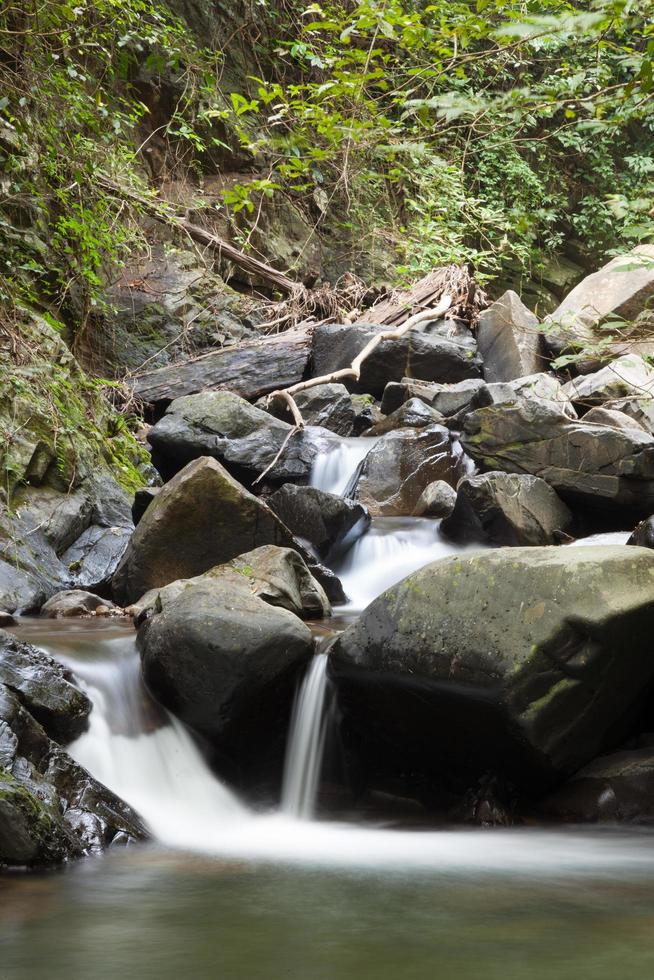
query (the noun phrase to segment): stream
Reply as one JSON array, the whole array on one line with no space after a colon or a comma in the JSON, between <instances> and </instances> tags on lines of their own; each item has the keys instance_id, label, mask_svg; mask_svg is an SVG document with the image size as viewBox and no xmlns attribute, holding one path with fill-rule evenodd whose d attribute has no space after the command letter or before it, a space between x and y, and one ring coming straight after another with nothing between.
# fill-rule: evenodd
<instances>
[{"instance_id":1,"label":"stream","mask_svg":"<svg viewBox=\"0 0 654 980\"><path fill-rule=\"evenodd\" d=\"M150 844L87 859L53 874L11 874L0 881L0 978L109 980L115 978L266 980L426 980L433 977L494 980L646 978L654 973L654 832L611 828L397 829L383 820L329 820L314 816L322 749L331 709L325 654L319 649L302 683L290 719L281 809L270 813L255 812L213 775L186 729L155 704L142 684L133 630L126 623L96 620L23 620L13 629L19 637L44 649L73 669L94 702L89 729L69 747L70 754L139 811L154 835ZM426 562L462 550L441 538L438 521L415 518L378 518L336 567L351 601L333 620L341 626L380 592ZM315 482L345 491L361 458L359 445L343 449L340 460L322 460Z\"/></svg>"}]
</instances>

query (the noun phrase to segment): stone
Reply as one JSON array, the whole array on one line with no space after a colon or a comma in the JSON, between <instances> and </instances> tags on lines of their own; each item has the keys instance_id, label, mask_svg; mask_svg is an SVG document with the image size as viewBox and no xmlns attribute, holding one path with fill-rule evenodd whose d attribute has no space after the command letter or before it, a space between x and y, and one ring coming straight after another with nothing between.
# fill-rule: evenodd
<instances>
[{"instance_id":1,"label":"stone","mask_svg":"<svg viewBox=\"0 0 654 980\"><path fill-rule=\"evenodd\" d=\"M408 334L398 340L381 342L363 363L359 382L345 380L348 389L380 397L387 383L410 376L429 381L455 382L480 376L481 361L473 349L461 346L458 342L412 329ZM312 351L312 377L319 377L349 366L373 336L389 328L374 324L368 325L323 324L314 329Z\"/></svg>"},{"instance_id":2,"label":"stone","mask_svg":"<svg viewBox=\"0 0 654 980\"><path fill-rule=\"evenodd\" d=\"M627 508L643 517L654 509L654 439L646 433L635 429L627 431L569 419L540 401L520 401L512 405L494 405L471 412L466 418L461 442L465 451L484 469L529 474L543 478L567 502L584 502L598 508Z\"/></svg>"},{"instance_id":3,"label":"stone","mask_svg":"<svg viewBox=\"0 0 654 980\"><path fill-rule=\"evenodd\" d=\"M654 548L654 516L650 516L639 523L631 534L626 543L628 545L641 547Z\"/></svg>"},{"instance_id":4,"label":"stone","mask_svg":"<svg viewBox=\"0 0 654 980\"><path fill-rule=\"evenodd\" d=\"M421 516L437 518L444 518L449 516L455 508L457 493L452 486L441 479L428 484L423 491L413 511L413 516Z\"/></svg>"},{"instance_id":5,"label":"stone","mask_svg":"<svg viewBox=\"0 0 654 980\"><path fill-rule=\"evenodd\" d=\"M584 422L606 426L629 432L634 429L644 431L648 431L645 427L628 415L623 412L611 409L604 406L597 406L592 408L583 416Z\"/></svg>"},{"instance_id":6,"label":"stone","mask_svg":"<svg viewBox=\"0 0 654 980\"><path fill-rule=\"evenodd\" d=\"M282 758L295 686L313 652L311 631L297 616L282 608L276 608L245 589L239 590L235 601L232 582L219 580L204 581L184 590L141 625L137 636L145 682L158 701L207 741L215 753L214 765L236 778L270 753Z\"/></svg>"},{"instance_id":7,"label":"stone","mask_svg":"<svg viewBox=\"0 0 654 980\"><path fill-rule=\"evenodd\" d=\"M632 251L616 257L598 271L588 276L573 289L553 313L545 319L545 337L548 347L557 355L566 350L596 344L605 338L600 327L608 320L633 321L646 309L654 292L654 245L639 245ZM620 331L620 337L615 349L623 352L628 345L631 353L646 355L654 353L654 344L646 333L641 337L637 332L630 337L627 323Z\"/></svg>"},{"instance_id":8,"label":"stone","mask_svg":"<svg viewBox=\"0 0 654 980\"><path fill-rule=\"evenodd\" d=\"M16 621L14 616L4 610L0 609L0 627L14 625Z\"/></svg>"},{"instance_id":9,"label":"stone","mask_svg":"<svg viewBox=\"0 0 654 980\"><path fill-rule=\"evenodd\" d=\"M346 437L352 435L356 412L352 397L344 385L336 383L329 383L316 386L297 393L294 398L306 425L323 427L336 434ZM265 397L256 402L258 407L289 423L293 423L292 415L286 403L280 400L271 401Z\"/></svg>"},{"instance_id":10,"label":"stone","mask_svg":"<svg viewBox=\"0 0 654 980\"><path fill-rule=\"evenodd\" d=\"M315 456L338 438L327 430L309 426L293 434L293 427L250 404L235 394L224 391L209 391L181 398L170 404L165 414L149 432L148 438L153 450L153 462L167 479L192 460L204 456L210 456L219 461L241 482L252 483L273 461L285 444L284 452L266 477L269 482L307 482Z\"/></svg>"},{"instance_id":11,"label":"stone","mask_svg":"<svg viewBox=\"0 0 654 980\"><path fill-rule=\"evenodd\" d=\"M418 398L447 418L456 414L469 405L472 398L479 390L485 387L484 381L479 378L469 379L453 384L426 383L404 378L399 382L389 382L384 389L381 406L382 412L387 415L391 414L407 401Z\"/></svg>"},{"instance_id":12,"label":"stone","mask_svg":"<svg viewBox=\"0 0 654 980\"><path fill-rule=\"evenodd\" d=\"M444 418L441 414L430 407L421 398L411 398L385 418L375 424L366 431L366 436L371 437L381 435L396 429L409 428L422 428L431 424L444 424Z\"/></svg>"},{"instance_id":13,"label":"stone","mask_svg":"<svg viewBox=\"0 0 654 980\"><path fill-rule=\"evenodd\" d=\"M145 839L148 834L138 814L88 773L50 738L51 728L46 730L26 708L24 695L0 682L0 866L51 867L90 852L97 852L118 843L123 844Z\"/></svg>"},{"instance_id":14,"label":"stone","mask_svg":"<svg viewBox=\"0 0 654 980\"><path fill-rule=\"evenodd\" d=\"M585 408L621 398L636 397L654 397L654 369L638 355L628 354L613 361L596 372L575 378L563 386L563 392L574 404Z\"/></svg>"},{"instance_id":15,"label":"stone","mask_svg":"<svg viewBox=\"0 0 654 980\"><path fill-rule=\"evenodd\" d=\"M557 789L542 802L541 809L549 816L554 816L566 822L650 824L654 822L654 749L650 746L621 751L597 758L583 768L561 787Z\"/></svg>"},{"instance_id":16,"label":"stone","mask_svg":"<svg viewBox=\"0 0 654 980\"><path fill-rule=\"evenodd\" d=\"M230 590L235 600L241 592L248 596L256 596L271 605L286 609L301 618L320 618L330 615L331 609L328 598L319 582L314 578L300 555L295 550L268 545L242 555L229 562L211 569L202 575L173 582L161 588L150 590L129 608L138 626L151 614L158 612L188 589L206 586L220 585L225 593Z\"/></svg>"},{"instance_id":17,"label":"stone","mask_svg":"<svg viewBox=\"0 0 654 980\"><path fill-rule=\"evenodd\" d=\"M124 606L136 602L145 592L177 580L190 578L265 544L293 547L294 541L289 531L264 502L250 493L235 480L219 462L209 457L202 457L190 463L162 488L148 508L134 532L124 556L113 578L113 593L118 602Z\"/></svg>"},{"instance_id":18,"label":"stone","mask_svg":"<svg viewBox=\"0 0 654 980\"><path fill-rule=\"evenodd\" d=\"M412 514L425 488L436 480L443 480L454 486L467 471L468 463L448 430L440 425L431 425L421 429L398 429L383 435L373 446L363 462L354 491L354 498L366 507L372 516L408 516Z\"/></svg>"},{"instance_id":19,"label":"stone","mask_svg":"<svg viewBox=\"0 0 654 980\"><path fill-rule=\"evenodd\" d=\"M538 403L571 419L577 419L576 410L564 388L555 376L545 373L540 373L511 381L485 384L473 396L464 412L454 418L463 420L468 413L478 408L494 405L510 405L526 402Z\"/></svg>"},{"instance_id":20,"label":"stone","mask_svg":"<svg viewBox=\"0 0 654 980\"><path fill-rule=\"evenodd\" d=\"M139 374L132 381L133 391L137 398L149 405L165 405L181 397L217 389L234 392L244 398L253 400L274 390L290 386L302 380L308 365L311 347L310 334L298 331L287 332L209 352L183 362Z\"/></svg>"},{"instance_id":21,"label":"stone","mask_svg":"<svg viewBox=\"0 0 654 980\"><path fill-rule=\"evenodd\" d=\"M541 339L538 319L523 303L513 290L507 290L502 296L481 313L477 330L477 340L479 353L482 358L484 379L488 382L504 382L535 374L542 370L544 362L541 352Z\"/></svg>"},{"instance_id":22,"label":"stone","mask_svg":"<svg viewBox=\"0 0 654 980\"><path fill-rule=\"evenodd\" d=\"M316 548L318 555L326 558L341 553L363 535L370 525L371 518L365 507L354 501L311 487L302 487L286 483L268 499L269 506L296 537L308 542Z\"/></svg>"},{"instance_id":23,"label":"stone","mask_svg":"<svg viewBox=\"0 0 654 980\"><path fill-rule=\"evenodd\" d=\"M543 480L530 475L499 472L491 472L462 479L457 486L456 504L452 514L443 521L442 532L457 541L488 543L496 545L523 546L549 545L558 543L557 532L566 532L572 522L572 514L553 489Z\"/></svg>"},{"instance_id":24,"label":"stone","mask_svg":"<svg viewBox=\"0 0 654 980\"><path fill-rule=\"evenodd\" d=\"M603 404L604 409L623 413L630 417L639 425L654 436L654 397L634 397L612 401L608 401Z\"/></svg>"},{"instance_id":25,"label":"stone","mask_svg":"<svg viewBox=\"0 0 654 980\"><path fill-rule=\"evenodd\" d=\"M87 617L97 614L118 613L122 612L113 603L94 594L80 590L65 590L54 595L44 604L40 611L40 615L49 618Z\"/></svg>"},{"instance_id":26,"label":"stone","mask_svg":"<svg viewBox=\"0 0 654 980\"><path fill-rule=\"evenodd\" d=\"M139 488L135 493L131 511L132 519L135 526L138 524L150 504L156 496L161 488L157 486Z\"/></svg>"},{"instance_id":27,"label":"stone","mask_svg":"<svg viewBox=\"0 0 654 980\"><path fill-rule=\"evenodd\" d=\"M642 704L654 678L651 636L654 619L654 556L650 550L613 546L590 546L582 548L500 548L444 558L417 571L378 597L336 641L330 654L330 675L335 682L343 718L342 732L365 772L402 777L416 793L420 786L465 788L489 771L513 784L519 792L536 798L603 752L609 751L633 734Z\"/></svg>"},{"instance_id":28,"label":"stone","mask_svg":"<svg viewBox=\"0 0 654 980\"><path fill-rule=\"evenodd\" d=\"M0 684L10 690L19 698L21 703L46 730L53 739L66 743L78 737L87 727L91 704L88 697L79 687L72 672L38 649L17 639L10 633L0 629Z\"/></svg>"},{"instance_id":29,"label":"stone","mask_svg":"<svg viewBox=\"0 0 654 980\"><path fill-rule=\"evenodd\" d=\"M371 396L363 394L355 394L351 396L355 414L352 429L352 436L359 436L365 433L369 432L370 428L375 425L383 419L383 414L378 403Z\"/></svg>"},{"instance_id":30,"label":"stone","mask_svg":"<svg viewBox=\"0 0 654 980\"><path fill-rule=\"evenodd\" d=\"M77 590L102 589L108 586L128 545L133 529L131 525L127 527L101 527L93 525L84 531L71 547L67 549L61 557L61 561L69 573L70 584Z\"/></svg>"}]
</instances>

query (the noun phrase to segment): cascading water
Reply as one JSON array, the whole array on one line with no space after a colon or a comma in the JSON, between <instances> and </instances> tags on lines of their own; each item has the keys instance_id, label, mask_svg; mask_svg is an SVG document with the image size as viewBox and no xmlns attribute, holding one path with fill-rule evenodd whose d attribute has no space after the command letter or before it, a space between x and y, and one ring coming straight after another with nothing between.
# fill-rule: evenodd
<instances>
[{"instance_id":1,"label":"cascading water","mask_svg":"<svg viewBox=\"0 0 654 980\"><path fill-rule=\"evenodd\" d=\"M327 653L318 653L314 657L300 686L293 710L284 770L282 797L282 811L290 816L305 820L310 819L314 813L316 796L322 761L324 745L329 719L329 703L327 670L328 658Z\"/></svg>"},{"instance_id":2,"label":"cascading water","mask_svg":"<svg viewBox=\"0 0 654 980\"><path fill-rule=\"evenodd\" d=\"M375 438L352 437L341 439L335 448L331 448L326 452L319 454L314 461L310 481L310 486L338 495L344 495L355 474L369 452L378 440Z\"/></svg>"}]
</instances>

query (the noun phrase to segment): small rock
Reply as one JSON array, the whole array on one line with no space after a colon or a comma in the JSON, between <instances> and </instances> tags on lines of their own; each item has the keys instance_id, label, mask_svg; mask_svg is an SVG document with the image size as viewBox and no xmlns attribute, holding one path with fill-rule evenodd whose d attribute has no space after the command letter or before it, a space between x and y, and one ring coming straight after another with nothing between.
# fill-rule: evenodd
<instances>
[{"instance_id":1,"label":"small rock","mask_svg":"<svg viewBox=\"0 0 654 980\"><path fill-rule=\"evenodd\" d=\"M444 418L441 414L425 404L420 398L411 398L393 412L367 430L365 436L370 437L381 435L396 429L407 428L421 428L431 424L444 424Z\"/></svg>"},{"instance_id":2,"label":"small rock","mask_svg":"<svg viewBox=\"0 0 654 980\"><path fill-rule=\"evenodd\" d=\"M120 611L113 603L94 594L80 590L65 590L54 595L41 607L40 616L51 618L88 617L94 615L106 615Z\"/></svg>"},{"instance_id":3,"label":"small rock","mask_svg":"<svg viewBox=\"0 0 654 980\"><path fill-rule=\"evenodd\" d=\"M426 516L436 518L446 518L451 514L455 507L457 496L456 491L445 481L439 480L431 483L424 489L413 511L413 516Z\"/></svg>"},{"instance_id":4,"label":"small rock","mask_svg":"<svg viewBox=\"0 0 654 980\"><path fill-rule=\"evenodd\" d=\"M654 515L640 522L633 531L626 543L628 545L651 548L654 548Z\"/></svg>"},{"instance_id":5,"label":"small rock","mask_svg":"<svg viewBox=\"0 0 654 980\"><path fill-rule=\"evenodd\" d=\"M301 487L291 484L285 484L270 497L268 502L270 507L293 534L313 545L321 556L326 557L350 545L368 529L371 520L368 511L360 504L312 487Z\"/></svg>"}]
</instances>

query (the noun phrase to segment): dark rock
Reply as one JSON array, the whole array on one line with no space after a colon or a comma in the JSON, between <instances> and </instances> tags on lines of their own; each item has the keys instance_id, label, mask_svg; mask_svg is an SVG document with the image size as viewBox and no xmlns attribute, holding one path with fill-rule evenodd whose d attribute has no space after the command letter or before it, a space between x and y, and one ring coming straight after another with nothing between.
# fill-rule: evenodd
<instances>
[{"instance_id":1,"label":"dark rock","mask_svg":"<svg viewBox=\"0 0 654 980\"><path fill-rule=\"evenodd\" d=\"M367 530L371 520L368 511L361 504L315 488L286 484L276 491L268 501L270 507L293 534L313 545L321 556L333 555L351 544Z\"/></svg>"},{"instance_id":2,"label":"dark rock","mask_svg":"<svg viewBox=\"0 0 654 980\"><path fill-rule=\"evenodd\" d=\"M63 742L71 741L86 730L91 704L86 694L77 686L72 672L36 648L21 642L9 633L0 630L0 683L17 695L24 706L55 740Z\"/></svg>"},{"instance_id":3,"label":"dark rock","mask_svg":"<svg viewBox=\"0 0 654 980\"><path fill-rule=\"evenodd\" d=\"M535 796L630 736L641 704L654 680L651 636L654 619L654 557L649 550L616 547L498 549L445 558L413 574L375 600L337 640L330 655L330 673L338 687L339 704L344 715L343 735L373 780L389 774L402 777L411 788L421 781L464 788L489 771L514 784L520 791Z\"/></svg>"},{"instance_id":4,"label":"dark rock","mask_svg":"<svg viewBox=\"0 0 654 980\"><path fill-rule=\"evenodd\" d=\"M421 429L401 429L392 431L381 437L373 446L363 462L355 489L355 498L369 509L372 516L399 516L412 514L422 493L429 484L441 479L454 486L467 471L467 462L448 430L440 425L431 425Z\"/></svg>"},{"instance_id":5,"label":"dark rock","mask_svg":"<svg viewBox=\"0 0 654 980\"><path fill-rule=\"evenodd\" d=\"M295 685L312 652L311 631L301 620L287 610L273 607L245 589L239 591L235 603L232 583L205 581L183 591L140 627L138 637L145 681L156 698L186 724L209 741L217 755L216 764L234 778L274 750L282 756Z\"/></svg>"},{"instance_id":6,"label":"dark rock","mask_svg":"<svg viewBox=\"0 0 654 980\"><path fill-rule=\"evenodd\" d=\"M266 543L292 548L295 543L289 531L265 504L242 487L215 459L204 457L190 463L162 488L145 513L134 533L113 580L114 595L123 606L133 603L149 590L163 586L178 579L192 578Z\"/></svg>"},{"instance_id":7,"label":"dark rock","mask_svg":"<svg viewBox=\"0 0 654 980\"><path fill-rule=\"evenodd\" d=\"M112 612L122 612L113 603L94 594L80 590L68 590L57 593L44 604L40 611L40 615L50 618L86 617L96 614L106 615Z\"/></svg>"},{"instance_id":8,"label":"dark rock","mask_svg":"<svg viewBox=\"0 0 654 980\"><path fill-rule=\"evenodd\" d=\"M4 610L0 610L0 627L4 627L14 625L16 621L14 616Z\"/></svg>"},{"instance_id":9,"label":"dark rock","mask_svg":"<svg viewBox=\"0 0 654 980\"><path fill-rule=\"evenodd\" d=\"M369 432L370 428L379 422L383 420L383 414L379 406L371 396L363 394L354 394L352 397L352 402L355 412L355 416L352 428L352 436L359 436L365 433Z\"/></svg>"},{"instance_id":10,"label":"dark rock","mask_svg":"<svg viewBox=\"0 0 654 980\"><path fill-rule=\"evenodd\" d=\"M544 812L567 822L593 823L597 822L649 824L654 822L654 750L651 746L614 753L598 758L582 769L566 783L551 794L540 806Z\"/></svg>"},{"instance_id":11,"label":"dark rock","mask_svg":"<svg viewBox=\"0 0 654 980\"><path fill-rule=\"evenodd\" d=\"M148 437L153 449L153 460L164 476L171 476L190 461L203 456L210 456L219 461L241 482L250 483L270 466L285 443L284 453L267 475L268 482L307 482L316 455L337 438L327 430L309 426L293 433L292 426L251 405L237 395L223 391L210 391L178 399L169 406L166 413L150 431Z\"/></svg>"},{"instance_id":12,"label":"dark rock","mask_svg":"<svg viewBox=\"0 0 654 980\"><path fill-rule=\"evenodd\" d=\"M502 382L509 381L538 373L545 365L541 352L541 339L538 319L523 303L514 291L509 290L480 314L477 332L477 339L480 355L483 360L483 373L487 382Z\"/></svg>"},{"instance_id":13,"label":"dark rock","mask_svg":"<svg viewBox=\"0 0 654 980\"><path fill-rule=\"evenodd\" d=\"M566 531L571 524L572 514L556 493L545 481L531 475L491 472L485 474L464 478L457 486L456 504L452 514L443 521L442 530L446 535L458 541L469 542L488 542L496 545L533 546L556 544L555 531Z\"/></svg>"},{"instance_id":14,"label":"dark rock","mask_svg":"<svg viewBox=\"0 0 654 980\"><path fill-rule=\"evenodd\" d=\"M444 518L449 516L455 508L457 493L450 485L442 480L428 484L423 491L413 511L413 516L424 516L436 518Z\"/></svg>"},{"instance_id":15,"label":"dark rock","mask_svg":"<svg viewBox=\"0 0 654 980\"><path fill-rule=\"evenodd\" d=\"M136 527L150 504L159 492L160 487L144 487L136 491L132 505L131 511L133 523Z\"/></svg>"},{"instance_id":16,"label":"dark rock","mask_svg":"<svg viewBox=\"0 0 654 980\"><path fill-rule=\"evenodd\" d=\"M636 514L648 514L654 509L654 438L635 429L628 432L581 421L572 421L542 402L522 400L512 405L495 405L476 410L467 416L461 441L466 452L485 469L531 474L541 477L567 501L584 501L596 507L628 507Z\"/></svg>"},{"instance_id":17,"label":"dark rock","mask_svg":"<svg viewBox=\"0 0 654 980\"><path fill-rule=\"evenodd\" d=\"M315 386L299 392L294 397L306 425L323 427L339 435L347 437L351 435L356 415L356 410L351 395L343 384L332 383ZM278 400L272 401L265 397L257 401L257 406L288 423L293 423L292 415L285 402Z\"/></svg>"},{"instance_id":18,"label":"dark rock","mask_svg":"<svg viewBox=\"0 0 654 980\"><path fill-rule=\"evenodd\" d=\"M638 524L625 544L640 547L654 548L654 516L650 516Z\"/></svg>"},{"instance_id":19,"label":"dark rock","mask_svg":"<svg viewBox=\"0 0 654 980\"><path fill-rule=\"evenodd\" d=\"M129 542L133 529L130 523L130 527L102 527L94 525L86 529L69 549L61 557L62 564L67 568L70 576L70 584L76 589L101 589L109 585Z\"/></svg>"},{"instance_id":20,"label":"dark rock","mask_svg":"<svg viewBox=\"0 0 654 980\"><path fill-rule=\"evenodd\" d=\"M219 388L230 391L247 399L255 399L271 391L298 383L304 376L310 356L310 336L306 333L290 331L270 337L217 350L187 361L141 374L134 379L133 388L135 395L146 404L166 404L181 397Z\"/></svg>"},{"instance_id":21,"label":"dark rock","mask_svg":"<svg viewBox=\"0 0 654 980\"><path fill-rule=\"evenodd\" d=\"M486 384L479 378L469 379L453 384L426 383L404 378L399 382L390 382L384 389L381 406L382 412L388 415L394 412L404 403L412 399L418 398L447 418L458 413L469 405L472 398Z\"/></svg>"},{"instance_id":22,"label":"dark rock","mask_svg":"<svg viewBox=\"0 0 654 980\"><path fill-rule=\"evenodd\" d=\"M0 683L0 865L38 867L55 865L92 851L99 851L119 840L127 843L145 838L148 834L139 817L131 808L93 778L50 739L47 732L24 706L24 697L18 697L4 684Z\"/></svg>"},{"instance_id":23,"label":"dark rock","mask_svg":"<svg viewBox=\"0 0 654 980\"><path fill-rule=\"evenodd\" d=\"M369 437L381 435L396 429L407 428L422 428L431 424L444 424L444 418L441 414L425 404L420 398L412 398L404 403L393 412L367 430L365 434Z\"/></svg>"},{"instance_id":24,"label":"dark rock","mask_svg":"<svg viewBox=\"0 0 654 980\"><path fill-rule=\"evenodd\" d=\"M234 600L242 593L259 598L273 606L285 609L302 618L320 618L330 614L331 610L328 599L319 583L312 575L300 555L295 550L267 545L240 556L225 564L217 566L202 575L192 578L173 582L161 588L151 590L129 609L138 624L154 612L158 612L184 592L205 586L221 586L223 594L231 590Z\"/></svg>"},{"instance_id":25,"label":"dark rock","mask_svg":"<svg viewBox=\"0 0 654 980\"><path fill-rule=\"evenodd\" d=\"M324 590L327 597L332 605L341 605L347 603L347 597L343 589L342 583L336 574L329 568L318 562L312 561L309 556L296 546L296 548L302 555L312 576L317 580Z\"/></svg>"},{"instance_id":26,"label":"dark rock","mask_svg":"<svg viewBox=\"0 0 654 980\"><path fill-rule=\"evenodd\" d=\"M438 336L413 330L399 340L382 342L363 363L359 382L346 383L349 389L381 397L387 383L410 376L429 381L454 382L479 376L481 362L474 350ZM312 352L312 377L318 377L349 366L371 338L388 328L377 325L351 325L325 324L314 329Z\"/></svg>"}]
</instances>

